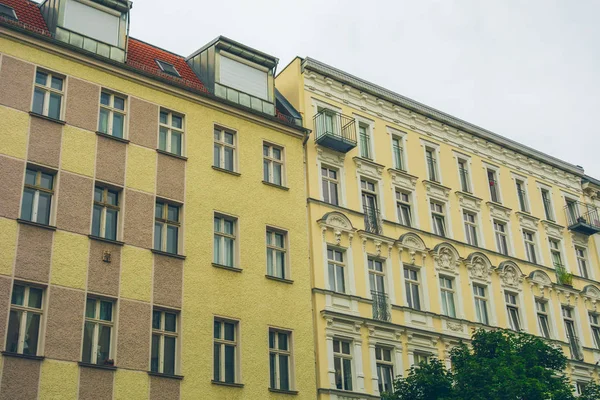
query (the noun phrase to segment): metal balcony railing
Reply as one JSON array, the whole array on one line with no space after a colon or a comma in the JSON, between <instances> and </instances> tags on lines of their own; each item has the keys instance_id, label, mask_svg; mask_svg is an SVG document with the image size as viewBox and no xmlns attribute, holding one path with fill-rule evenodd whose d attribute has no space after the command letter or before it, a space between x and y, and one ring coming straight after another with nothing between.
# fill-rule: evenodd
<instances>
[{"instance_id":1,"label":"metal balcony railing","mask_svg":"<svg viewBox=\"0 0 600 400\"><path fill-rule=\"evenodd\" d=\"M351 150L357 146L356 127L355 119L351 117L329 109L323 109L313 117L315 132L316 130L315 140L317 144L345 153Z\"/></svg>"},{"instance_id":2,"label":"metal balcony railing","mask_svg":"<svg viewBox=\"0 0 600 400\"><path fill-rule=\"evenodd\" d=\"M567 334L567 338L569 343L570 351L571 349L571 358L574 360L582 361L584 359L583 348L579 339L577 336Z\"/></svg>"},{"instance_id":3,"label":"metal balcony railing","mask_svg":"<svg viewBox=\"0 0 600 400\"><path fill-rule=\"evenodd\" d=\"M391 315L390 308L388 300L388 296L386 293L374 291L371 291L373 302L373 319L387 322L391 321Z\"/></svg>"},{"instance_id":4,"label":"metal balcony railing","mask_svg":"<svg viewBox=\"0 0 600 400\"><path fill-rule=\"evenodd\" d=\"M365 206L363 208L364 214L365 226L365 230L368 232L381 235L383 231L382 226L382 222L381 215L378 209L373 207Z\"/></svg>"},{"instance_id":5,"label":"metal balcony railing","mask_svg":"<svg viewBox=\"0 0 600 400\"><path fill-rule=\"evenodd\" d=\"M600 232L600 215L597 208L592 205L576 201L568 201L564 209L566 219L568 228L573 231L587 235L591 235Z\"/></svg>"}]
</instances>

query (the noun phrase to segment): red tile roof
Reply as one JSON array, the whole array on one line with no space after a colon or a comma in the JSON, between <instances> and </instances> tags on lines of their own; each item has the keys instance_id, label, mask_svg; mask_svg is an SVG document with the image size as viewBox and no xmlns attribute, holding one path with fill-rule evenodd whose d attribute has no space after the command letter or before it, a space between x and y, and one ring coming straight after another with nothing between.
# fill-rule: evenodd
<instances>
[{"instance_id":1,"label":"red tile roof","mask_svg":"<svg viewBox=\"0 0 600 400\"><path fill-rule=\"evenodd\" d=\"M48 29L40 11L37 3L27 0L0 0L0 4L6 5L14 9L18 19L18 24L22 27L39 33L48 34ZM3 20L11 22L12 20L3 17Z\"/></svg>"}]
</instances>

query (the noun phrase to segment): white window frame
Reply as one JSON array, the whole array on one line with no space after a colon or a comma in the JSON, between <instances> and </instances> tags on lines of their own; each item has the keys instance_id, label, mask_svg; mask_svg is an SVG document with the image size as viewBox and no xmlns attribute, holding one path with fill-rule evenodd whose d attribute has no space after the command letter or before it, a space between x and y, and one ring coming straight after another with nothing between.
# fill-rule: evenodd
<instances>
[{"instance_id":1,"label":"white window frame","mask_svg":"<svg viewBox=\"0 0 600 400\"><path fill-rule=\"evenodd\" d=\"M486 325L492 325L492 309L489 296L489 289L490 285L484 284L477 282L472 282L472 289L474 304L475 320L479 323ZM485 308L485 313L487 317L487 321L485 322L480 320L477 316L478 301L483 303ZM483 296L476 292L475 287L482 288L484 292Z\"/></svg>"},{"instance_id":2,"label":"white window frame","mask_svg":"<svg viewBox=\"0 0 600 400\"><path fill-rule=\"evenodd\" d=\"M403 289L405 293L404 299L406 306L412 310L419 311L426 311L426 307L424 298L423 293L423 287L421 275L421 269L410 266L403 266L402 276L404 285ZM406 290L406 284L410 285L411 290L410 291L411 302L414 302L414 290L416 290L419 297L419 307L415 309L414 304L410 305L408 298L409 294ZM405 271L416 271L417 280L409 279L405 276Z\"/></svg>"},{"instance_id":3,"label":"white window frame","mask_svg":"<svg viewBox=\"0 0 600 400\"><path fill-rule=\"evenodd\" d=\"M213 166L227 171L234 172L238 172L238 163L237 148L238 136L236 131L219 125L215 125L213 129L213 136L217 136L217 131L219 138L214 137L214 146L217 146L219 149L219 165L215 165L215 161L213 156ZM225 148L228 148L232 150L232 169L230 170L226 168L225 163ZM224 138L226 133L232 135L233 139L233 144L227 143Z\"/></svg>"},{"instance_id":4,"label":"white window frame","mask_svg":"<svg viewBox=\"0 0 600 400\"><path fill-rule=\"evenodd\" d=\"M94 324L94 329L91 346L92 352L90 359L90 364L97 364L99 332L101 326L107 326L111 328L110 338L109 359L114 359L115 343L114 344L115 332L115 324L116 302L114 299L102 298L98 297L88 296L86 299L86 311L87 309L87 300L92 299L95 301L95 318L87 317L87 313L85 313L84 324L84 331L86 322ZM100 317L100 310L101 302L111 302L111 321L101 320ZM82 360L83 358L83 339L82 341Z\"/></svg>"},{"instance_id":5,"label":"white window frame","mask_svg":"<svg viewBox=\"0 0 600 400\"><path fill-rule=\"evenodd\" d=\"M377 376L378 385L379 393L383 393L382 392L379 386L383 386L386 384L381 382L379 371L381 365L381 368L391 368L391 377L392 391L396 376L394 375L395 369L394 357L395 349L392 347L381 345L375 345L375 360ZM385 360L384 353L386 351L390 353L390 361ZM379 354L381 356L378 358Z\"/></svg>"},{"instance_id":6,"label":"white window frame","mask_svg":"<svg viewBox=\"0 0 600 400\"><path fill-rule=\"evenodd\" d=\"M155 328L152 325L152 336L159 336L159 353L158 357L159 361L158 370L153 372L164 374L164 359L165 337L175 338L174 371L173 375L177 375L179 370L179 363L180 357L179 353L180 345L179 335L180 327L179 311L158 308L153 310L153 319L154 317L154 312L159 312L161 315L159 328ZM175 331L167 331L165 328L165 320L166 322L165 314L171 314L175 315ZM152 350L151 352L151 358L152 356Z\"/></svg>"},{"instance_id":7,"label":"white window frame","mask_svg":"<svg viewBox=\"0 0 600 400\"><path fill-rule=\"evenodd\" d=\"M483 166L485 173L485 177L487 184L488 195L490 199L490 201L494 202L491 192L491 188L489 182L488 171L493 172L494 178L495 184L496 182L495 190L497 198L497 204L503 204L503 199L500 181L500 168L496 166L490 164L484 163Z\"/></svg>"},{"instance_id":8,"label":"white window frame","mask_svg":"<svg viewBox=\"0 0 600 400\"><path fill-rule=\"evenodd\" d=\"M264 178L264 161L268 162L268 177L269 179L265 182L282 187L286 187L286 173L285 162L286 156L285 147L275 144L271 142L263 141L263 180ZM273 164L281 164L281 184L274 183ZM281 154L281 159L279 160L273 157L273 148L279 149ZM268 155L264 155L264 148L268 146Z\"/></svg>"},{"instance_id":9,"label":"white window frame","mask_svg":"<svg viewBox=\"0 0 600 400\"><path fill-rule=\"evenodd\" d=\"M34 114L33 107L36 89L44 92L44 101L41 115L45 116L49 118L54 118L49 116L50 94L52 93L60 96L60 113L58 120L63 120L65 111L64 102L67 81L66 76L46 70L42 68L37 68L34 77L34 85L31 103L31 109ZM55 89L51 87L52 77L62 80L62 90ZM42 85L37 83L37 72L43 73L47 75L46 84Z\"/></svg>"},{"instance_id":10,"label":"white window frame","mask_svg":"<svg viewBox=\"0 0 600 400\"><path fill-rule=\"evenodd\" d=\"M387 132L390 136L390 143L392 151L392 164L394 169L405 172L408 172L408 161L406 147L406 139L407 133L387 126ZM396 164L395 153L394 140L398 141L400 148L400 157L401 169Z\"/></svg>"},{"instance_id":11,"label":"white window frame","mask_svg":"<svg viewBox=\"0 0 600 400\"><path fill-rule=\"evenodd\" d=\"M290 253L289 244L289 232L285 230L271 226L266 226L266 235L270 235L279 234L283 236L284 247L278 247L273 243L269 245L265 237L266 259L268 256L268 249L272 249L272 258L273 274L269 274L268 267L268 262L266 262L265 267L267 269L266 276L285 280L291 280L291 270L289 254ZM283 261L284 259L283 277L278 277L275 273L277 254L279 252L283 252L284 256Z\"/></svg>"},{"instance_id":12,"label":"white window frame","mask_svg":"<svg viewBox=\"0 0 600 400\"><path fill-rule=\"evenodd\" d=\"M427 173L427 180L433 182L440 184L442 183L441 169L439 165L440 162L439 145L428 142L423 142L425 162L425 166ZM428 162L427 155L429 151L432 155L433 169L434 179L432 179L431 173Z\"/></svg>"},{"instance_id":13,"label":"white window frame","mask_svg":"<svg viewBox=\"0 0 600 400\"><path fill-rule=\"evenodd\" d=\"M556 222L556 215L553 198L553 192L551 187L547 185L537 182L537 186L539 191L540 199L542 203L542 207L544 211L544 219L552 222ZM543 194L544 191L548 193L549 211L548 209L550 215L546 215L546 211L545 207L546 207Z\"/></svg>"},{"instance_id":14,"label":"white window frame","mask_svg":"<svg viewBox=\"0 0 600 400\"><path fill-rule=\"evenodd\" d=\"M220 330L220 338L214 338L214 327L212 336L213 348L212 378L213 382L226 383L225 378L225 346L234 346L234 359L235 363L234 368L234 379L233 383L237 384L241 383L242 376L241 371L241 353L240 349L241 337L240 321L234 319L216 316L214 316L213 323L217 321L221 323ZM214 361L214 344L219 344L220 360L219 380L215 381ZM224 330L225 323L234 324L234 340L232 341L224 338Z\"/></svg>"},{"instance_id":15,"label":"white window frame","mask_svg":"<svg viewBox=\"0 0 600 400\"><path fill-rule=\"evenodd\" d=\"M509 329L513 330L518 332L524 330L523 319L521 314L520 293L515 292L511 291L504 291L505 299L505 306L507 318L508 325ZM513 319L510 312L510 308L516 310L518 328L518 331L514 325L515 321ZM515 296L515 303L508 302L508 296Z\"/></svg>"},{"instance_id":16,"label":"white window frame","mask_svg":"<svg viewBox=\"0 0 600 400\"><path fill-rule=\"evenodd\" d=\"M332 291L336 293L346 294L350 291L348 289L349 271L347 268L347 264L348 260L347 253L346 249L328 245L326 249L327 271L326 273L328 282L327 289ZM344 290L340 291L337 284L338 280L337 266L343 270L343 275ZM333 277L334 275L334 282L331 282L329 271L329 264L333 264L334 268ZM335 252L341 253L342 257L342 262L335 260ZM329 251L333 251L333 259L329 257Z\"/></svg>"},{"instance_id":17,"label":"white window frame","mask_svg":"<svg viewBox=\"0 0 600 400\"><path fill-rule=\"evenodd\" d=\"M466 193L473 194L474 188L472 178L472 161L470 156L454 151L453 150L453 154L456 162L458 179L459 185L461 191ZM460 163L464 163L467 176L466 179L467 190L463 190L462 184L462 180L460 170Z\"/></svg>"},{"instance_id":18,"label":"white window frame","mask_svg":"<svg viewBox=\"0 0 600 400\"><path fill-rule=\"evenodd\" d=\"M549 301L541 298L534 298L534 303L536 315L537 329L539 336L547 339L551 339L555 336L552 327L551 310L551 306ZM541 316L544 316L546 319L547 328L548 332L548 337L545 337L541 325ZM542 311L541 307L538 307L538 304L543 305L544 309Z\"/></svg>"},{"instance_id":19,"label":"white window frame","mask_svg":"<svg viewBox=\"0 0 600 400\"><path fill-rule=\"evenodd\" d=\"M319 170L320 179L321 183L321 197L325 203L337 206L341 206L341 198L340 194L341 182L341 172L339 168L330 166L325 164L321 164ZM336 186L336 197L337 203L333 203L331 200L331 192L330 188L332 184ZM323 183L325 180L327 183L327 195L329 198L329 202L325 197L325 193L323 190ZM331 178L329 175L329 171L333 171L336 175L336 179ZM323 169L327 169L327 176L323 176Z\"/></svg>"},{"instance_id":20,"label":"white window frame","mask_svg":"<svg viewBox=\"0 0 600 400\"><path fill-rule=\"evenodd\" d=\"M9 312L14 311L21 314L19 326L19 334L16 354L24 354L24 348L28 314L35 314L40 315L38 331L38 341L36 345L36 354L31 355L36 356L43 353L42 348L44 327L45 323L45 312L46 298L47 294L45 288L15 281L12 286L11 289L10 307ZM41 308L29 307L29 296L31 287L42 291L42 297ZM15 285L24 287L23 305L19 305L13 304L12 299ZM10 323L10 318L7 318L6 331L6 335L8 335ZM5 340L5 345L7 345L7 338L3 337L2 340Z\"/></svg>"},{"instance_id":21,"label":"white window frame","mask_svg":"<svg viewBox=\"0 0 600 400\"><path fill-rule=\"evenodd\" d=\"M269 365L270 380L269 384L271 384L272 373L275 373L275 379L276 387L270 387L271 389L287 391L293 391L295 387L294 370L293 331L271 327L269 329L269 335L274 332L274 347L269 347L269 358L273 353L275 356L275 371L271 370ZM288 356L288 389L281 389L280 372L280 359L282 355L284 356ZM288 350L283 350L279 349L279 334L283 334L287 335Z\"/></svg>"},{"instance_id":22,"label":"white window frame","mask_svg":"<svg viewBox=\"0 0 600 400\"><path fill-rule=\"evenodd\" d=\"M457 296L457 289L458 283L456 279L452 277L444 275L440 275L438 281L440 288L440 292L441 300L440 304L441 310L441 314L451 318L458 318L460 313L459 308ZM448 299L451 299L454 306L454 315L450 315L450 309L448 305ZM444 298L446 298L446 304L448 309L444 310ZM446 281L450 282L450 288L446 286Z\"/></svg>"},{"instance_id":23,"label":"white window frame","mask_svg":"<svg viewBox=\"0 0 600 400\"><path fill-rule=\"evenodd\" d=\"M600 314L594 312L588 311L588 320L590 327L590 331L592 338L593 344L596 349L600 349ZM597 337L594 333L595 328L598 332ZM596 317L596 321L594 321L592 317Z\"/></svg>"},{"instance_id":24,"label":"white window frame","mask_svg":"<svg viewBox=\"0 0 600 400\"><path fill-rule=\"evenodd\" d=\"M359 157L374 161L376 158L374 141L375 121L371 120L356 114L352 114L355 120L356 126L356 132L358 141L359 153ZM368 157L363 157L363 151L361 142L360 137L360 126L364 126L366 128L366 132L368 141Z\"/></svg>"},{"instance_id":25,"label":"white window frame","mask_svg":"<svg viewBox=\"0 0 600 400\"><path fill-rule=\"evenodd\" d=\"M592 268L590 268L590 263L588 255L588 249L585 247L576 245L574 246L577 263L579 276L583 277L587 279L593 279L591 272ZM582 263L585 264L586 276L582 273ZM582 256L580 252L583 254Z\"/></svg>"},{"instance_id":26,"label":"white window frame","mask_svg":"<svg viewBox=\"0 0 600 400\"><path fill-rule=\"evenodd\" d=\"M23 178L23 188L20 206L21 209L18 217L22 218L23 208L23 202L25 190L28 189L34 191L34 196L32 204L31 222L33 222L45 225L45 223L37 222L39 209L39 200L40 192L42 192L50 195L50 203L48 225L52 226L54 221L55 197L55 193L58 183L57 181L58 177L58 173L37 167L32 165L28 165L25 172L25 176ZM46 189L41 186L41 180L42 174L52 175L52 189ZM36 173L35 184L31 185L26 183L26 176L28 170Z\"/></svg>"},{"instance_id":27,"label":"white window frame","mask_svg":"<svg viewBox=\"0 0 600 400\"><path fill-rule=\"evenodd\" d=\"M453 236L450 233L448 215L447 210L447 203L431 199L429 199L429 211L431 227L431 231L435 234L441 237L450 238ZM441 216L442 218L444 233L443 235L438 232L437 226L435 222L434 214L437 216ZM432 205L438 205L442 207L442 212L432 210Z\"/></svg>"},{"instance_id":28,"label":"white window frame","mask_svg":"<svg viewBox=\"0 0 600 400\"><path fill-rule=\"evenodd\" d=\"M159 116L158 149L165 152L182 157L184 157L185 152L186 134L185 136L186 126L186 119L184 114L167 109L161 108L159 112ZM180 149L180 153L174 152L172 148L172 140L171 140L173 132L175 132L179 134L181 138ZM160 149L160 139L161 129L166 130L165 147L164 149ZM179 117L181 120L181 128L178 128L173 125L173 116ZM163 114L167 114L167 123L162 123L160 119L161 112Z\"/></svg>"},{"instance_id":29,"label":"white window frame","mask_svg":"<svg viewBox=\"0 0 600 400\"><path fill-rule=\"evenodd\" d=\"M514 183L515 191L517 198L517 203L519 207L519 211L526 213L531 213L531 205L529 200L528 185L528 181L526 177L512 173L511 174ZM523 191L523 204L521 204L521 201L518 187L521 186L521 190Z\"/></svg>"},{"instance_id":30,"label":"white window frame","mask_svg":"<svg viewBox=\"0 0 600 400\"><path fill-rule=\"evenodd\" d=\"M214 222L213 225L214 234L213 238L213 263L222 266L229 268L239 268L238 234L239 230L238 225L238 218L236 217L218 212L215 212L213 219L219 219L222 228L224 220L233 223L233 233L231 234L225 233L223 229L219 231L214 230ZM223 262L225 259L225 245L224 247L225 238L233 239L233 245L232 264L230 267ZM216 239L214 236L219 236L220 243L219 247L221 252L218 256L218 262L215 261L216 252L216 248L214 240Z\"/></svg>"},{"instance_id":31,"label":"white window frame","mask_svg":"<svg viewBox=\"0 0 600 400\"><path fill-rule=\"evenodd\" d=\"M126 139L128 136L128 106L129 100L128 96L122 94L108 89L101 89L101 97L103 93L109 96L109 105L102 104L102 96L99 100L98 123L98 132L108 135L113 136L114 114L120 114L123 118L123 133L122 139ZM108 113L107 132L100 132L100 116L102 110L106 110ZM114 101L115 97L120 98L123 100L124 109L122 110L114 107Z\"/></svg>"},{"instance_id":32,"label":"white window frame","mask_svg":"<svg viewBox=\"0 0 600 400\"><path fill-rule=\"evenodd\" d=\"M332 345L333 359L334 361L333 366L335 372L335 359L337 358L341 359L340 363L342 376L342 388L336 390L351 391L356 391L356 370L354 360L354 341L351 339L338 337L334 337L332 341ZM344 374L344 365L343 360L350 360L351 374L351 383L352 387L349 389L343 388L344 384L343 380ZM349 354L343 353L343 348L342 343L345 342L349 344ZM339 342L339 352L335 352L335 341Z\"/></svg>"},{"instance_id":33,"label":"white window frame","mask_svg":"<svg viewBox=\"0 0 600 400\"><path fill-rule=\"evenodd\" d=\"M178 228L177 235L177 252L172 254L179 254L182 252L183 230L182 215L183 217L183 205L158 198L155 198L155 208L157 203L161 203L163 206L163 213L160 218L155 216L153 230L153 235L154 237L156 229L154 227L158 222L162 225L161 234L161 244L160 249L156 249L154 246L155 241L153 236L153 249L162 252L168 252L167 245L167 240L168 236L167 231L167 226L175 226ZM168 206L177 207L178 209L178 221L170 220L168 218Z\"/></svg>"},{"instance_id":34,"label":"white window frame","mask_svg":"<svg viewBox=\"0 0 600 400\"><path fill-rule=\"evenodd\" d=\"M416 227L415 214L415 205L413 201L413 193L396 187L394 192L396 205L396 216L400 224L404 226L411 227ZM405 220L404 215L400 212L399 207L400 204L407 206L409 210L409 214L410 220L407 225ZM406 201L402 199L402 195L406 195L408 200ZM399 195L400 193L400 199Z\"/></svg>"},{"instance_id":35,"label":"white window frame","mask_svg":"<svg viewBox=\"0 0 600 400\"><path fill-rule=\"evenodd\" d=\"M99 237L106 238L106 217L108 209L115 210L117 214L115 223L116 227L116 231L115 240L119 240L121 232L120 226L121 216L121 208L123 191L107 185L97 182L94 187L94 197L92 211L92 223L89 229L93 229L93 209L96 205L102 208L100 219L100 228ZM117 193L117 205L113 205L109 204L107 199L109 191ZM103 192L102 201L95 200L95 190L100 188Z\"/></svg>"},{"instance_id":36,"label":"white window frame","mask_svg":"<svg viewBox=\"0 0 600 400\"><path fill-rule=\"evenodd\" d=\"M479 226L479 213L474 212L469 210L463 209L463 225L465 237L465 242L472 246L479 247L484 247L481 242L480 238L481 236ZM468 220L466 216L473 217L473 221ZM472 237L474 234L474 244ZM472 229L472 232L468 229Z\"/></svg>"},{"instance_id":37,"label":"white window frame","mask_svg":"<svg viewBox=\"0 0 600 400\"><path fill-rule=\"evenodd\" d=\"M542 262L539 256L539 253L537 239L537 232L525 229L521 229L524 246L526 260L531 263L535 264L539 264ZM530 256L528 256L531 249L528 249L528 244L533 250L533 256L534 260L532 261ZM530 240L526 238L527 234L531 235L532 239Z\"/></svg>"}]
</instances>

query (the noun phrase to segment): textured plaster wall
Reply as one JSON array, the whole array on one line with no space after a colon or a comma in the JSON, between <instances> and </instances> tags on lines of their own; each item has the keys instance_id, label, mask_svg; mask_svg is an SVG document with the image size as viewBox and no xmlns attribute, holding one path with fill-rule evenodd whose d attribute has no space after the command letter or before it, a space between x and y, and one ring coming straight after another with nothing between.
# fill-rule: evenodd
<instances>
[{"instance_id":1,"label":"textured plaster wall","mask_svg":"<svg viewBox=\"0 0 600 400\"><path fill-rule=\"evenodd\" d=\"M76 400L78 397L78 367L76 363L51 360L46 360L42 365L39 398L46 400Z\"/></svg>"},{"instance_id":2,"label":"textured plaster wall","mask_svg":"<svg viewBox=\"0 0 600 400\"><path fill-rule=\"evenodd\" d=\"M84 289L86 283L89 240L86 236L68 233L63 231L57 231L54 238L52 258L51 283L53 284L75 288Z\"/></svg>"}]
</instances>

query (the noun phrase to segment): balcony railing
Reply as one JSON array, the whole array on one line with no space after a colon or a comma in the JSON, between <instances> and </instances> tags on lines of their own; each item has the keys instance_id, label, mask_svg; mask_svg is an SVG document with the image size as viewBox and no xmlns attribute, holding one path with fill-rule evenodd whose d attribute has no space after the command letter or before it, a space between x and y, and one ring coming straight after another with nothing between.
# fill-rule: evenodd
<instances>
[{"instance_id":1,"label":"balcony railing","mask_svg":"<svg viewBox=\"0 0 600 400\"><path fill-rule=\"evenodd\" d=\"M259 98L224 85L220 83L215 82L215 96L225 99L232 102L272 116L275 116L275 107L274 103Z\"/></svg>"},{"instance_id":2,"label":"balcony railing","mask_svg":"<svg viewBox=\"0 0 600 400\"><path fill-rule=\"evenodd\" d=\"M391 321L391 315L390 308L388 300L388 296L386 293L374 291L371 291L373 302L373 319L387 322Z\"/></svg>"},{"instance_id":3,"label":"balcony railing","mask_svg":"<svg viewBox=\"0 0 600 400\"><path fill-rule=\"evenodd\" d=\"M74 32L62 27L56 27L56 39L107 58L120 62L125 62L125 53L124 49L108 44Z\"/></svg>"},{"instance_id":4,"label":"balcony railing","mask_svg":"<svg viewBox=\"0 0 600 400\"><path fill-rule=\"evenodd\" d=\"M584 360L583 348L579 339L577 336L567 334L567 338L569 343L570 351L571 349L571 359L580 361Z\"/></svg>"},{"instance_id":5,"label":"balcony railing","mask_svg":"<svg viewBox=\"0 0 600 400\"><path fill-rule=\"evenodd\" d=\"M597 208L595 206L570 200L564 208L565 215L567 222L568 229L580 233L587 235L591 235L600 232L600 215Z\"/></svg>"},{"instance_id":6,"label":"balcony railing","mask_svg":"<svg viewBox=\"0 0 600 400\"><path fill-rule=\"evenodd\" d=\"M366 231L372 233L381 235L383 231L382 226L382 221L379 209L367 206L364 206L363 211L364 209L365 229Z\"/></svg>"},{"instance_id":7,"label":"balcony railing","mask_svg":"<svg viewBox=\"0 0 600 400\"><path fill-rule=\"evenodd\" d=\"M340 152L346 153L357 146L356 129L356 124L354 118L342 114L329 109L323 109L313 117L316 134L315 139L316 143L322 146L327 147Z\"/></svg>"}]
</instances>

